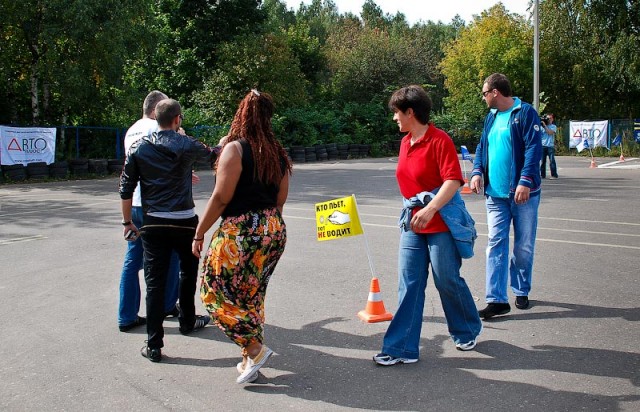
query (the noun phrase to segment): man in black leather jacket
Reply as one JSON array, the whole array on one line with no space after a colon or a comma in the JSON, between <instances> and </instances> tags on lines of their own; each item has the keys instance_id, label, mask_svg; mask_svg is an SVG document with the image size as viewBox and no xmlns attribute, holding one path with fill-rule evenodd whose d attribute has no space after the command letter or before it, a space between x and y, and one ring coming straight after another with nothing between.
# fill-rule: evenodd
<instances>
[{"instance_id":1,"label":"man in black leather jacket","mask_svg":"<svg viewBox=\"0 0 640 412\"><path fill-rule=\"evenodd\" d=\"M218 151L190 137L177 133L183 118L180 103L170 98L159 102L156 107L156 118L159 128L158 132L139 140L132 145L126 159L120 182L120 192L125 237L129 234L133 240L141 234L144 250L144 273L146 285L146 300L148 341L141 351L143 356L154 362L160 362L163 343L164 293L171 254L175 250L180 258L179 316L180 332L186 335L209 324L209 317L196 316L194 301L199 260L191 253L191 246L198 220L192 194L192 166L198 159L206 158L213 162ZM143 227L137 228L131 220L132 195L139 180L141 189L143 217Z\"/></svg>"}]
</instances>

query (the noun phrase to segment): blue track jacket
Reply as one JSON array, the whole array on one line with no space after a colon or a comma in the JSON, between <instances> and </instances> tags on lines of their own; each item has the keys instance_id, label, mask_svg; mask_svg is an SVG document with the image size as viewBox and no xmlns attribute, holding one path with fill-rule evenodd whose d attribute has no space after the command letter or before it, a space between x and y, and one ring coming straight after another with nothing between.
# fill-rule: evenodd
<instances>
[{"instance_id":1,"label":"blue track jacket","mask_svg":"<svg viewBox=\"0 0 640 412\"><path fill-rule=\"evenodd\" d=\"M530 196L540 195L541 185L541 179L539 166L542 155L542 148L540 132L541 126L540 118L533 106L518 99L517 104L513 109L509 122L512 141L512 163L510 177L510 197L514 197L517 185L522 185L530 188ZM497 109L491 109L485 119L484 127L481 138L476 150L473 170L470 176L483 175L485 188L489 183L488 178L488 161L487 157L488 135L496 116Z\"/></svg>"}]
</instances>

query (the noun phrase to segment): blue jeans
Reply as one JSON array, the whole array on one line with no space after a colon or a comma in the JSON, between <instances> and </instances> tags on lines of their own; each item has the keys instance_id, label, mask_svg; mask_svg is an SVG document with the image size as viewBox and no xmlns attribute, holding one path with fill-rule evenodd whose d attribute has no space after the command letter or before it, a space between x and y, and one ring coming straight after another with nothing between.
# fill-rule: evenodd
<instances>
[{"instance_id":1,"label":"blue jeans","mask_svg":"<svg viewBox=\"0 0 640 412\"><path fill-rule=\"evenodd\" d=\"M546 177L546 159L548 155L549 161L550 172L552 177L558 177L556 164L555 157L555 147L549 147L543 146L542 151L542 156L540 169L541 177L544 178Z\"/></svg>"},{"instance_id":2,"label":"blue jeans","mask_svg":"<svg viewBox=\"0 0 640 412\"><path fill-rule=\"evenodd\" d=\"M500 198L487 196L486 202L488 227L488 245L486 251L486 303L508 303L507 290L507 276L510 275L510 283L513 293L517 296L528 296L531 289L531 284L540 195L530 197L526 203L517 206L513 198ZM511 223L513 221L514 235L513 253L509 253L509 235Z\"/></svg>"},{"instance_id":3,"label":"blue jeans","mask_svg":"<svg viewBox=\"0 0 640 412\"><path fill-rule=\"evenodd\" d=\"M118 316L118 326L124 326L133 323L137 318L141 300L141 294L138 273L143 267L143 255L144 251L141 238L140 237L132 242L127 242L127 250L124 261L120 282L120 294ZM170 266L165 293L165 311L168 312L174 308L178 298L179 264L179 259L176 253L173 253ZM143 213L141 207L132 207L132 221L138 228L142 228Z\"/></svg>"},{"instance_id":4,"label":"blue jeans","mask_svg":"<svg viewBox=\"0 0 640 412\"><path fill-rule=\"evenodd\" d=\"M435 286L439 294L450 334L455 343L465 343L475 339L483 328L473 298L465 281L460 275L461 259L452 236L450 232L430 234L417 234L410 230L401 232L399 251L399 304L398 309L388 328L383 341L382 352L392 356L415 359L419 358L419 343L423 319L423 312L428 274L428 266L431 264Z\"/></svg>"}]
</instances>

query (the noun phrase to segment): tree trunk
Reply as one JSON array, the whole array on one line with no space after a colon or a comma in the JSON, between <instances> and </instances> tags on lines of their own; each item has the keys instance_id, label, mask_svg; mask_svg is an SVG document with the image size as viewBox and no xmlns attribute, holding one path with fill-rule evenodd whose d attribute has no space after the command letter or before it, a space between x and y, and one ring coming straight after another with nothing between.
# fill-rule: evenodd
<instances>
[{"instance_id":1,"label":"tree trunk","mask_svg":"<svg viewBox=\"0 0 640 412\"><path fill-rule=\"evenodd\" d=\"M31 82L31 98L32 116L33 124L36 125L39 123L40 112L39 105L38 75L37 63L33 61L31 68L31 74L30 78Z\"/></svg>"},{"instance_id":2,"label":"tree trunk","mask_svg":"<svg viewBox=\"0 0 640 412\"><path fill-rule=\"evenodd\" d=\"M44 81L42 88L42 97L41 114L45 122L50 121L49 105L50 99L50 85L48 81Z\"/></svg>"}]
</instances>

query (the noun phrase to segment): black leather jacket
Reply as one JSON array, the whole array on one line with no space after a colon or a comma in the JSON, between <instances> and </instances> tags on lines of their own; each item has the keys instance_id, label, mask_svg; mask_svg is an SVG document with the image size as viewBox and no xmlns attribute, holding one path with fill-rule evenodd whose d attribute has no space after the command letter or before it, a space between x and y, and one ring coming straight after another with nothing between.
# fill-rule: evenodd
<instances>
[{"instance_id":1,"label":"black leather jacket","mask_svg":"<svg viewBox=\"0 0 640 412\"><path fill-rule=\"evenodd\" d=\"M183 135L171 130L164 130L141 139L133 143L127 156L121 177L119 190L120 198L124 200L132 198L136 185L140 180L143 213L152 212L173 212L191 209L195 207L192 194L192 166L198 159L206 158L213 164L220 147L211 148L193 138Z\"/></svg>"}]
</instances>

